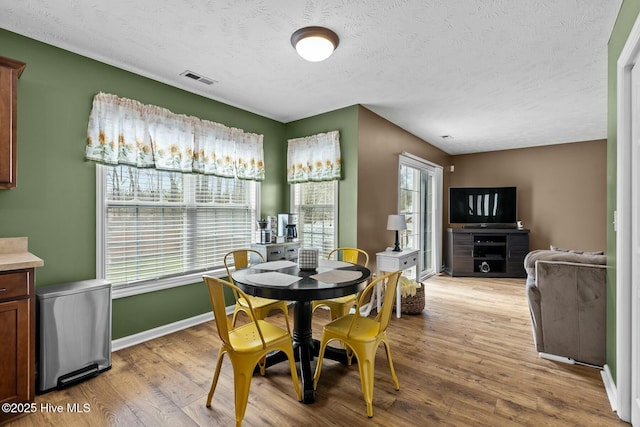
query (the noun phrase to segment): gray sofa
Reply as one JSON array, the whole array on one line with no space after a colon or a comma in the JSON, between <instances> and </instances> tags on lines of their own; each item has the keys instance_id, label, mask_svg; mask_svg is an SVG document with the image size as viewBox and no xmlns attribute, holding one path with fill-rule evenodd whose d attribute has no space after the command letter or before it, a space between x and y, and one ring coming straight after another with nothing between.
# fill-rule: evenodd
<instances>
[{"instance_id":1,"label":"gray sofa","mask_svg":"<svg viewBox=\"0 0 640 427\"><path fill-rule=\"evenodd\" d=\"M563 250L534 250L525 257L524 264L527 273L526 290L532 322L534 344L541 356L552 358L557 356L592 365L603 366L606 360L606 255L599 253L586 253Z\"/></svg>"}]
</instances>

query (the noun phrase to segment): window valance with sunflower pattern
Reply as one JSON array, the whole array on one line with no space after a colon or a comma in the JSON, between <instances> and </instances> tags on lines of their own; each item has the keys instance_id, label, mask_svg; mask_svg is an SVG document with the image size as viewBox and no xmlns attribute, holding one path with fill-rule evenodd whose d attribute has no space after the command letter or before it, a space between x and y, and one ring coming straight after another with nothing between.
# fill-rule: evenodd
<instances>
[{"instance_id":1,"label":"window valance with sunflower pattern","mask_svg":"<svg viewBox=\"0 0 640 427\"><path fill-rule=\"evenodd\" d=\"M339 180L341 177L341 156L339 140L339 131L330 131L332 132L322 133L316 135L288 140L287 173L287 178L289 183L297 183L313 181L322 181Z\"/></svg>"},{"instance_id":2,"label":"window valance with sunflower pattern","mask_svg":"<svg viewBox=\"0 0 640 427\"><path fill-rule=\"evenodd\" d=\"M176 114L164 108L143 104L137 101L116 96L111 94L99 93L94 97L92 110L89 119L86 152L86 159L107 164L125 164L138 167L155 167L156 169L189 173L197 173L251 180L262 181L265 177L263 145L263 135L248 133L236 128L230 128L224 125L190 116Z\"/></svg>"}]
</instances>

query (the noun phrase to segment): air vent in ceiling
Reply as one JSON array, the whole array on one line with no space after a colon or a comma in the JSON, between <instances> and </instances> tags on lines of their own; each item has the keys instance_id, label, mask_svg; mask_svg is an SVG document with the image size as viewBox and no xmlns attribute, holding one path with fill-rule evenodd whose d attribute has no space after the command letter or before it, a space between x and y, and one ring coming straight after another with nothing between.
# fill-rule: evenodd
<instances>
[{"instance_id":1,"label":"air vent in ceiling","mask_svg":"<svg viewBox=\"0 0 640 427\"><path fill-rule=\"evenodd\" d=\"M211 85L215 83L219 83L216 80L202 76L189 70L187 70L183 72L179 75L189 78L207 85Z\"/></svg>"}]
</instances>

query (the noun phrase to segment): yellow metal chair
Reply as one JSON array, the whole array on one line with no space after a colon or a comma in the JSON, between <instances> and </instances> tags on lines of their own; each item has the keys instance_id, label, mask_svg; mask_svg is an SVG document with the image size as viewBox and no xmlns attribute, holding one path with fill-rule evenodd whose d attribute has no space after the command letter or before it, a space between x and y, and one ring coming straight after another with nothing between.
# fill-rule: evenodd
<instances>
[{"instance_id":1,"label":"yellow metal chair","mask_svg":"<svg viewBox=\"0 0 640 427\"><path fill-rule=\"evenodd\" d=\"M286 301L282 301L247 295L242 296L234 290L234 295L236 302L231 326L235 326L237 318L238 312L244 312L248 314L249 301L258 319L264 320L272 310L281 310L285 316L287 330L292 333L289 325L288 310ZM233 262L235 269L245 268L250 265L250 255L256 255L262 263L265 260L260 252L250 249L242 249L228 252L223 259L229 280L233 282L230 269L230 259L233 258Z\"/></svg>"},{"instance_id":2,"label":"yellow metal chair","mask_svg":"<svg viewBox=\"0 0 640 427\"><path fill-rule=\"evenodd\" d=\"M241 290L231 283L214 277L204 276L203 279L208 288L218 332L222 344L218 353L218 357L212 384L207 399L206 406L210 407L215 388L217 384L224 355L228 354L234 373L234 385L236 426L241 426L246 409L252 376L256 365L270 352L279 350L285 353L289 360L290 370L298 401L302 401L302 393L298 378L290 333L283 329L264 320L258 319L252 308L251 302ZM250 323L234 328L230 325L227 317L224 296L224 286L232 289L247 301L247 308L246 312L250 318Z\"/></svg>"},{"instance_id":3,"label":"yellow metal chair","mask_svg":"<svg viewBox=\"0 0 640 427\"><path fill-rule=\"evenodd\" d=\"M401 271L397 271L386 274L371 282L365 289L360 296L357 303L355 313L341 317L325 325L323 329L319 354L314 377L314 389L316 388L320 376L324 352L328 343L333 340L339 340L352 350L357 359L363 395L366 403L368 417L373 417L373 409L372 404L373 396L375 356L380 343L384 344L391 375L395 389L399 391L399 382L393 366L386 330L391 317L396 290ZM374 319L361 316L359 309L368 293L372 291L378 283L387 280L381 310ZM348 362L351 363L351 355L348 353Z\"/></svg>"},{"instance_id":4,"label":"yellow metal chair","mask_svg":"<svg viewBox=\"0 0 640 427\"><path fill-rule=\"evenodd\" d=\"M313 311L320 306L325 306L329 308L331 313L331 320L334 320L345 315L349 314L350 310L356 303L357 299L357 295L354 294L332 299L313 301L312 306ZM331 259L334 253L341 256L342 261L361 265L368 268L369 257L366 251L356 248L336 248L328 254L327 259Z\"/></svg>"}]
</instances>

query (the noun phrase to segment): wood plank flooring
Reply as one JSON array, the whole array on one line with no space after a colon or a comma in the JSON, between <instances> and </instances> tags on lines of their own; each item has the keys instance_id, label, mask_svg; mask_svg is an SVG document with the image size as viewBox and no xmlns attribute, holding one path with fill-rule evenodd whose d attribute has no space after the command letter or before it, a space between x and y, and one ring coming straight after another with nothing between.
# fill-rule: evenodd
<instances>
[{"instance_id":1,"label":"wood plank flooring","mask_svg":"<svg viewBox=\"0 0 640 427\"><path fill-rule=\"evenodd\" d=\"M297 402L286 363L270 367L264 377L254 376L244 422L246 426L549 426L626 426L611 409L598 369L539 359L534 349L523 279L462 279L440 275L426 281L426 309L421 315L403 315L401 319L393 318L389 331L393 360L400 383L400 391L394 391L383 348L377 354L372 420L368 419L361 391L357 365L349 367L325 359L315 404L307 405ZM64 390L35 396L39 411L9 423L11 427L34 426L177 426L234 425L232 368L226 357L211 409L204 407L216 360L219 343L213 321L113 353L113 368L97 377ZM314 337L320 338L322 324L328 320L328 312L321 310L314 315ZM274 314L269 320L284 326L283 314ZM68 411L67 404L89 410L81 413ZM46 411L58 405L63 407L62 412Z\"/></svg>"}]
</instances>

